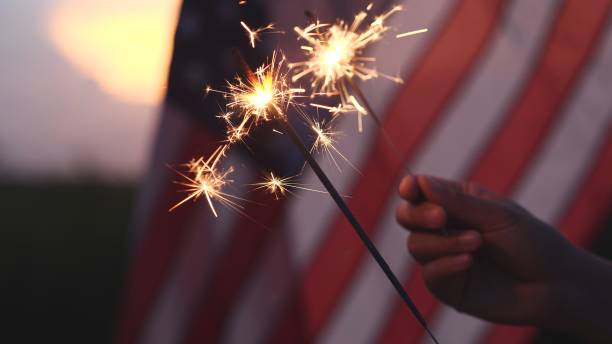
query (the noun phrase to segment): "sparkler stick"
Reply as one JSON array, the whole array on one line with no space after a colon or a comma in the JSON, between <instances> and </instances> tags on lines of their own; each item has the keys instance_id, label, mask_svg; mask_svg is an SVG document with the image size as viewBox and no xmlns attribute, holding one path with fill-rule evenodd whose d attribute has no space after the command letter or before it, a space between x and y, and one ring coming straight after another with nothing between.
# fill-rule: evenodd
<instances>
[{"instance_id":1,"label":"sparkler stick","mask_svg":"<svg viewBox=\"0 0 612 344\"><path fill-rule=\"evenodd\" d=\"M426 321L384 258L380 253L359 222L334 186L314 158L309 150L305 145L289 121L286 113L282 113L281 107L276 104L277 106L268 105L268 110L271 114L271 118L277 119L305 159L343 214L349 222L356 233L366 248L382 270L395 289L416 319L436 344L439 343L429 328ZM240 67L244 69L245 74L250 75L254 74L238 50L233 51ZM275 79L273 75L271 79Z\"/></svg>"}]
</instances>

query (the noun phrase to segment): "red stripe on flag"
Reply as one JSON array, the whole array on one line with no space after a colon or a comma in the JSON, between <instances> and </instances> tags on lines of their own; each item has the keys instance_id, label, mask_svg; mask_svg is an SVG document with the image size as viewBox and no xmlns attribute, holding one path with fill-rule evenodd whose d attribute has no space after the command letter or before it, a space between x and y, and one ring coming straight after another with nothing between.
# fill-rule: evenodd
<instances>
[{"instance_id":1,"label":"red stripe on flag","mask_svg":"<svg viewBox=\"0 0 612 344\"><path fill-rule=\"evenodd\" d=\"M533 75L521 97L493 137L493 141L484 152L473 168L468 179L484 185L500 193L508 193L526 171L529 164L549 132L552 124L561 113L561 106L584 67L588 58L595 49L597 40L604 26L609 1L599 1L597 5L585 6L578 0L568 0L561 8ZM400 336L409 322L407 313L401 304L397 303L393 310L393 319L382 333L381 339ZM425 313L434 315L440 303L428 301L434 297L428 292L421 293L408 289L413 298L425 304L431 305L432 309L421 309ZM422 277L410 272L404 285L423 284ZM423 334L423 330L419 330L420 334L411 338L410 343L417 343ZM418 278L419 282L411 281Z\"/></svg>"},{"instance_id":2,"label":"red stripe on flag","mask_svg":"<svg viewBox=\"0 0 612 344\"><path fill-rule=\"evenodd\" d=\"M407 321L407 314L403 312L401 317L395 316L389 318L384 324L386 329L378 340L381 343L413 343L420 337L423 331L419 323L415 321ZM416 277L409 280L405 288L411 292L415 302L426 319L431 319L436 307L437 300L431 296L424 283L422 283L422 269L419 265L412 273ZM406 335L418 334L409 338ZM421 295L428 295L428 297L421 297ZM416 295L420 295L417 299Z\"/></svg>"},{"instance_id":3,"label":"red stripe on flag","mask_svg":"<svg viewBox=\"0 0 612 344\"><path fill-rule=\"evenodd\" d=\"M565 236L573 243L579 246L585 247L592 244L598 233L596 231L605 220L609 210L612 208L612 127L607 134L607 141L599 156L600 156L591 173L586 177L586 181L577 196L570 210L560 223L560 227ZM592 228L593 230L583 230L583 228Z\"/></svg>"},{"instance_id":4,"label":"red stripe on flag","mask_svg":"<svg viewBox=\"0 0 612 344\"><path fill-rule=\"evenodd\" d=\"M587 247L592 245L606 220L612 207L612 160L612 125L607 133L607 141L601 148L589 172L585 177L565 215L559 223L558 229L576 246ZM532 327L524 327L497 325L490 329L482 342L489 344L518 343L528 343L537 335L537 330Z\"/></svg>"},{"instance_id":5,"label":"red stripe on flag","mask_svg":"<svg viewBox=\"0 0 612 344\"><path fill-rule=\"evenodd\" d=\"M172 212L168 211L172 205L179 201L181 196L171 174L166 174L169 178L164 181L163 192L152 212L150 219L145 227L142 241L137 248L133 256L127 282L122 297L123 301L119 319L115 343L122 344L135 343L141 334L142 328L148 317L161 287L165 281L175 257L175 252L178 248L187 223L191 218L195 207L185 206ZM215 140L206 130L193 130L186 134L187 138L180 148L175 161L170 163L183 163L200 154L210 154L215 147Z\"/></svg>"},{"instance_id":6,"label":"red stripe on flag","mask_svg":"<svg viewBox=\"0 0 612 344\"><path fill-rule=\"evenodd\" d=\"M252 219L241 216L234 228L229 246L220 258L215 271L210 279L211 285L201 298L183 342L188 343L209 343L218 342L223 333L225 321L239 298L239 294L246 286L245 282L255 269L268 241L272 239L272 235L280 235L282 229L278 225L284 214L286 199L276 200L266 192L254 192L253 201L245 210L245 214L254 217L259 224L255 224ZM270 228L262 228L263 224Z\"/></svg>"},{"instance_id":7,"label":"red stripe on flag","mask_svg":"<svg viewBox=\"0 0 612 344\"><path fill-rule=\"evenodd\" d=\"M539 331L534 327L521 327L506 325L495 325L485 336L480 343L498 344L511 343L521 344L522 343L530 343L534 338Z\"/></svg>"},{"instance_id":8,"label":"red stripe on flag","mask_svg":"<svg viewBox=\"0 0 612 344\"><path fill-rule=\"evenodd\" d=\"M367 163L362 171L364 175L352 189L349 204L370 236L374 234L388 198L395 186L395 182L403 170L405 163L415 152L452 97L460 88L464 79L468 75L495 27L502 8L503 0L465 0L458 5L438 37L423 56L414 72L389 109L389 115L385 118L384 127L404 157L404 161L399 161L388 150L383 137L379 134L374 145L368 156ZM333 221L312 263L305 272L302 286L286 309L287 315L298 311L301 306L306 313L303 317L306 341L310 342L318 335L335 309L337 304L360 265L364 256L364 248L344 218L339 213ZM287 339L280 336L283 328L293 326L286 321L281 321L273 337L275 342L286 343Z\"/></svg>"}]
</instances>

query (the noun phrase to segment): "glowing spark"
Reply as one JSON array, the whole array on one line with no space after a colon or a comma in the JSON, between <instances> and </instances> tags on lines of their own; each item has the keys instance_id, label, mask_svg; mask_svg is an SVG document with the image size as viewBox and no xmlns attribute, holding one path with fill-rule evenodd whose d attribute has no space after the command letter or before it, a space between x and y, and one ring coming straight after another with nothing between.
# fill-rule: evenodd
<instances>
[{"instance_id":1,"label":"glowing spark","mask_svg":"<svg viewBox=\"0 0 612 344\"><path fill-rule=\"evenodd\" d=\"M259 35L264 31L273 30L275 29L274 24L269 24L266 26L255 29L253 29L249 28L247 24L245 22L241 21L240 23L247 33L251 47L255 48L256 41L260 41Z\"/></svg>"},{"instance_id":2,"label":"glowing spark","mask_svg":"<svg viewBox=\"0 0 612 344\"><path fill-rule=\"evenodd\" d=\"M340 132L334 131L332 129L332 120L326 123L317 121L310 120L310 127L314 133L315 140L310 151L311 154L317 151L326 153L327 155L339 171L342 171L335 156L336 155L343 159L346 163L358 172L358 169L350 162L346 156L341 153L339 149L335 145L340 134Z\"/></svg>"},{"instance_id":3,"label":"glowing spark","mask_svg":"<svg viewBox=\"0 0 612 344\"><path fill-rule=\"evenodd\" d=\"M274 195L277 200L281 197L285 196L288 193L293 194L290 189L298 189L322 193L326 193L325 192L318 190L305 187L298 184L293 181L296 176L286 177L278 177L276 176L271 172L265 176L263 181L259 183L254 184L256 190L258 189L262 189Z\"/></svg>"},{"instance_id":4,"label":"glowing spark","mask_svg":"<svg viewBox=\"0 0 612 344\"><path fill-rule=\"evenodd\" d=\"M310 103L311 106L316 108L320 108L324 109L328 111L333 115L336 115L340 113L344 113L352 111L351 109L348 109L341 104L337 106L330 106L314 103Z\"/></svg>"},{"instance_id":5,"label":"glowing spark","mask_svg":"<svg viewBox=\"0 0 612 344\"><path fill-rule=\"evenodd\" d=\"M171 208L170 212L190 200L196 200L202 197L205 197L214 216L218 217L213 201L216 201L235 210L239 210L243 207L235 201L241 199L228 194L221 190L232 181L227 178L234 170L232 166L222 171L215 167L220 158L224 156L228 146L226 145L218 148L208 159L204 160L203 158L193 159L186 165L188 173L184 173L176 171L184 180L177 183L185 187L184 191L189 193L186 197Z\"/></svg>"},{"instance_id":6,"label":"glowing spark","mask_svg":"<svg viewBox=\"0 0 612 344\"><path fill-rule=\"evenodd\" d=\"M428 29L426 28L422 29L412 31L399 34L396 35L396 38L401 38L410 36L422 33L428 32Z\"/></svg>"},{"instance_id":7,"label":"glowing spark","mask_svg":"<svg viewBox=\"0 0 612 344\"><path fill-rule=\"evenodd\" d=\"M294 103L294 98L305 92L304 89L290 87L287 81L287 75L283 71L284 57L277 61L277 55L274 51L270 63L262 65L246 78L236 77L234 82L228 82L225 91L210 90L222 94L228 99L227 108L232 110L232 115L222 116L228 124L227 135L227 142L232 143L241 141L248 135L253 127L264 121L269 121L273 119L284 118L287 107ZM231 117L236 117L233 121Z\"/></svg>"},{"instance_id":8,"label":"glowing spark","mask_svg":"<svg viewBox=\"0 0 612 344\"><path fill-rule=\"evenodd\" d=\"M307 58L305 61L290 63L289 67L293 69L292 81L296 81L306 76L310 76L311 84L315 94L330 96L339 95L341 106L330 109L333 113L346 112L356 112L360 114L358 120L361 124L361 117L366 113L362 106L356 106L356 102L351 97L350 86L346 80L356 77L364 81L374 78L383 77L398 83L402 82L401 78L385 74L379 72L369 64L376 62L376 58L364 56L364 50L373 43L379 40L391 28L384 23L393 14L402 10L402 6L394 6L388 11L376 17L368 24L363 25L373 4L369 4L364 11L359 12L350 24L340 20L333 24L323 23L316 21L303 28L299 27L294 28L299 40L303 39L307 44L300 46Z\"/></svg>"},{"instance_id":9,"label":"glowing spark","mask_svg":"<svg viewBox=\"0 0 612 344\"><path fill-rule=\"evenodd\" d=\"M358 113L358 132L362 133L363 129L363 115L366 115L367 113L366 109L359 103L353 95L350 95L349 98L350 103L354 106Z\"/></svg>"}]
</instances>

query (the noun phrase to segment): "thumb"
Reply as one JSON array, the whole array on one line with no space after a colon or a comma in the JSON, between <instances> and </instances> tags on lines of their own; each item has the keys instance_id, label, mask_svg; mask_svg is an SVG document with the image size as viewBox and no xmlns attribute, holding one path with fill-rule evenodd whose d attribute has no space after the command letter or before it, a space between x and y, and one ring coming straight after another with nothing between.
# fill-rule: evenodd
<instances>
[{"instance_id":1,"label":"thumb","mask_svg":"<svg viewBox=\"0 0 612 344\"><path fill-rule=\"evenodd\" d=\"M486 230L502 227L512 222L513 214L511 210L503 199L492 192L476 184L467 182L458 182L427 176L419 176L417 179L422 194L431 202L440 206L446 211L448 218L474 228Z\"/></svg>"}]
</instances>

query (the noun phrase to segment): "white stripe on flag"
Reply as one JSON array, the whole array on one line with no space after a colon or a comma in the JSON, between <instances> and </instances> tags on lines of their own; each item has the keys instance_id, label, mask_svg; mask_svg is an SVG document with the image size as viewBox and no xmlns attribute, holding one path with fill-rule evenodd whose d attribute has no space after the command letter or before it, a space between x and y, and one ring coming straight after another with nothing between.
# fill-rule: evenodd
<instances>
[{"instance_id":1,"label":"white stripe on flag","mask_svg":"<svg viewBox=\"0 0 612 344\"><path fill-rule=\"evenodd\" d=\"M247 282L247 291L241 294L237 302L239 309L233 313L223 337L223 342L240 344L245 343L263 343L265 337L269 330L271 324L276 324L279 320L280 312L284 309L283 305L287 302L292 281L293 267L291 263L291 248L287 241L284 229L278 227L272 230L282 231L267 243L260 265L261 269Z\"/></svg>"},{"instance_id":2,"label":"white stripe on flag","mask_svg":"<svg viewBox=\"0 0 612 344\"><path fill-rule=\"evenodd\" d=\"M554 223L559 217L562 210L571 200L573 193L582 180L596 149L606 138L607 129L612 117L612 98L609 93L612 88L612 69L610 65L612 58L612 25L608 25L604 40L598 52L596 59L581 80L578 91L575 93L550 139L544 145L541 156L515 193L515 199L527 209L544 221ZM449 307L445 307L436 320L434 330L441 342L466 343L477 343L490 323L459 313Z\"/></svg>"},{"instance_id":3,"label":"white stripe on flag","mask_svg":"<svg viewBox=\"0 0 612 344\"><path fill-rule=\"evenodd\" d=\"M381 70L389 66L400 66L404 71L409 72L422 51L431 43L455 0L434 0L425 2L418 0L407 0L402 3L405 9L389 19L389 24L399 30L407 29L404 24L409 22L412 28L428 27L430 31L425 34L416 36L409 40L396 42L391 36L377 44L369 54L376 57ZM291 249L292 261L296 262L292 271L300 271L310 259L331 219L337 214L336 206L328 196L310 192L299 192L298 196L290 200L286 225L289 235L287 244ZM264 263L259 264L252 280L248 282L244 294L231 316L226 332L231 343L260 342L267 331L275 322L260 314L277 314L280 303L265 301L269 296L269 291L259 285L269 279L261 276L279 273L272 267ZM339 141L338 148L358 167L364 164L364 157L378 129L371 120L366 118L366 128L364 133L358 135L356 118L348 115L339 122L339 130L346 134ZM363 91L367 94L373 108L381 115L397 89L398 85L385 80L374 80L363 84ZM341 193L346 194L348 188L356 178L361 177L354 170L345 165L340 174L331 162L324 156L318 156L317 160ZM307 167L303 182L309 186L319 186L318 179ZM277 291L280 295L286 296L284 291ZM258 328L255 334L252 328Z\"/></svg>"},{"instance_id":4,"label":"white stripe on flag","mask_svg":"<svg viewBox=\"0 0 612 344\"><path fill-rule=\"evenodd\" d=\"M553 0L549 0L535 3L528 0L517 0L512 3L504 16L505 27L495 32L490 49L485 52L484 59L450 108L448 116L429 136L430 140L411 167L415 171L458 179L479 150L479 146L488 136L492 127L500 121L505 112L508 103L518 91L529 72L531 63L538 51L539 44L548 27L550 15L554 12ZM397 299L393 290L372 260L367 260L365 267L360 273L323 338L325 343L372 342L384 324L388 314ZM378 246L402 281L412 262L406 251L406 232L395 221L394 210L401 201L394 191L381 224L380 235L375 238Z\"/></svg>"},{"instance_id":5,"label":"white stripe on flag","mask_svg":"<svg viewBox=\"0 0 612 344\"><path fill-rule=\"evenodd\" d=\"M220 205L216 207L219 217L214 219L206 201L199 201L196 205L188 204L184 206L198 206L177 252L176 262L171 273L162 289L158 299L155 303L145 327L142 343L151 344L179 343L183 334L184 327L190 323L189 317L213 271L217 256L225 247L231 234L231 230L240 215L233 210ZM249 183L255 175L253 171L246 168L233 175L235 185L239 186ZM240 163L237 154L230 153L223 165L236 166ZM239 197L245 196L237 192L247 192L246 187L237 187L233 194Z\"/></svg>"}]
</instances>

